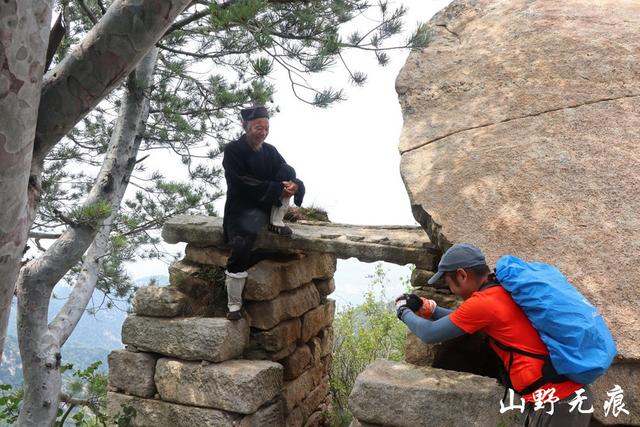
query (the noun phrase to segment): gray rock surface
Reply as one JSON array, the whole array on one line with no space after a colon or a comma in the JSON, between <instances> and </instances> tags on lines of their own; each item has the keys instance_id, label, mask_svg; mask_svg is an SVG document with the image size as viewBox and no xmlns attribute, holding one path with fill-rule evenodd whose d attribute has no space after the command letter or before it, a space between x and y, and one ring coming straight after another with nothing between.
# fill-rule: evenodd
<instances>
[{"instance_id":1,"label":"gray rock surface","mask_svg":"<svg viewBox=\"0 0 640 427\"><path fill-rule=\"evenodd\" d=\"M239 427L281 427L284 423L283 402L279 398L275 403L269 404L261 408L253 414L245 417L242 421Z\"/></svg>"},{"instance_id":2,"label":"gray rock surface","mask_svg":"<svg viewBox=\"0 0 640 427\"><path fill-rule=\"evenodd\" d=\"M275 299L266 301L245 302L245 308L251 317L251 327L257 328L263 330L271 329L279 323L283 321L300 316L320 304L320 298L317 289L311 282L301 287L291 291L283 292Z\"/></svg>"},{"instance_id":3,"label":"gray rock surface","mask_svg":"<svg viewBox=\"0 0 640 427\"><path fill-rule=\"evenodd\" d=\"M155 382L162 400L195 406L207 407L245 414L251 414L257 411L261 406L270 401L281 391L283 383L282 374L283 370L281 365L275 362L265 361L232 360L220 363L206 364L163 358L158 360L155 377Z\"/></svg>"},{"instance_id":4,"label":"gray rock surface","mask_svg":"<svg viewBox=\"0 0 640 427\"><path fill-rule=\"evenodd\" d=\"M182 314L187 303L187 297L177 289L172 287L146 286L137 289L133 301L133 311L140 316L167 317L175 317Z\"/></svg>"},{"instance_id":5,"label":"gray rock surface","mask_svg":"<svg viewBox=\"0 0 640 427\"><path fill-rule=\"evenodd\" d=\"M233 427L240 426L241 415L213 409L194 407L165 402L158 400L141 398L118 393L108 392L107 397L107 415L113 416L122 411L122 405L132 406L136 411L136 415L131 425L135 427L209 427Z\"/></svg>"},{"instance_id":6,"label":"gray rock surface","mask_svg":"<svg viewBox=\"0 0 640 427\"><path fill-rule=\"evenodd\" d=\"M426 424L436 426L474 426L481 427L501 425L516 425L508 418L512 415L511 411L500 416L500 402L504 389L497 384L496 380L476 375L416 366L400 362L378 360L366 368L357 378L349 400L349 407L354 416L361 422L397 427L412 427Z\"/></svg>"},{"instance_id":7,"label":"gray rock surface","mask_svg":"<svg viewBox=\"0 0 640 427\"><path fill-rule=\"evenodd\" d=\"M123 343L133 346L140 350L158 353L187 360L206 360L214 362L219 362L239 357L242 353L249 340L249 326L245 320L231 321L221 318L191 318L169 319L145 317L130 315L123 324L122 337Z\"/></svg>"},{"instance_id":8,"label":"gray rock surface","mask_svg":"<svg viewBox=\"0 0 640 427\"><path fill-rule=\"evenodd\" d=\"M636 52L640 51L640 2L571 0L565 1L455 1L430 21L434 41L429 47L411 53L396 82L405 120L400 143L402 176L410 197L415 218L422 224L433 242L443 249L457 242L471 242L483 248L491 265L503 254L513 254L528 260L552 263L560 268L572 283L597 306L615 336L622 364L640 362L639 289L633 278L640 276L640 197L640 85ZM599 419L602 423L640 422L640 411L627 420ZM632 389L635 385L624 381L622 388Z\"/></svg>"},{"instance_id":9,"label":"gray rock surface","mask_svg":"<svg viewBox=\"0 0 640 427\"><path fill-rule=\"evenodd\" d=\"M108 384L109 388L140 397L152 397L156 394L156 389L154 381L154 376L157 357L151 354L142 352L133 352L125 350L115 350L110 353L108 357L108 363L109 367L108 376Z\"/></svg>"},{"instance_id":10,"label":"gray rock surface","mask_svg":"<svg viewBox=\"0 0 640 427\"><path fill-rule=\"evenodd\" d=\"M265 331L255 330L251 332L251 346L257 346L269 352L278 352L283 349L294 343L300 338L301 328L301 322L299 318L296 318L282 322L273 328Z\"/></svg>"},{"instance_id":11,"label":"gray rock surface","mask_svg":"<svg viewBox=\"0 0 640 427\"><path fill-rule=\"evenodd\" d=\"M313 337L317 335L322 329L332 324L334 318L336 305L335 300L331 299L327 299L327 301L314 309L304 314L302 321L301 339L304 343L308 341Z\"/></svg>"},{"instance_id":12,"label":"gray rock surface","mask_svg":"<svg viewBox=\"0 0 640 427\"><path fill-rule=\"evenodd\" d=\"M289 224L295 234L290 238L282 237L263 231L258 236L256 247L271 250L295 252L321 252L334 254L339 258L349 258L354 257L365 262L385 261L402 265L412 263L425 270L433 269L434 256L440 252L433 246L424 232L418 227L392 226L359 226L323 223L323 225ZM203 247L208 246L225 247L222 229L222 218L202 216L189 216L183 215L174 217L167 221L163 227L162 236L168 243L184 242Z\"/></svg>"},{"instance_id":13,"label":"gray rock surface","mask_svg":"<svg viewBox=\"0 0 640 427\"><path fill-rule=\"evenodd\" d=\"M301 255L299 259L282 262L271 260L264 260L249 269L247 281L243 293L243 299L260 301L275 299L281 292L294 289L315 279L331 278L335 272L336 266L336 257L329 254L313 253L305 255Z\"/></svg>"}]
</instances>

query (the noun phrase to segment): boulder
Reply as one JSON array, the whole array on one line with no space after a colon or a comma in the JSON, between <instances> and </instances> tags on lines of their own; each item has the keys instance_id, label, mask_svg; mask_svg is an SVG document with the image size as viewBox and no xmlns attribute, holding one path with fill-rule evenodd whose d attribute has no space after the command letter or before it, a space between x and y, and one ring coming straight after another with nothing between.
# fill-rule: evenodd
<instances>
[{"instance_id":1,"label":"boulder","mask_svg":"<svg viewBox=\"0 0 640 427\"><path fill-rule=\"evenodd\" d=\"M175 317L183 314L187 301L187 297L177 289L172 287L146 286L137 289L133 301L133 310L136 314L141 316L164 317Z\"/></svg>"},{"instance_id":2,"label":"boulder","mask_svg":"<svg viewBox=\"0 0 640 427\"><path fill-rule=\"evenodd\" d=\"M282 262L271 260L263 260L248 270L248 278L243 293L243 299L259 301L275 299L282 291L295 289L316 279L327 279L332 277L336 268L336 260L335 255L312 253L293 260Z\"/></svg>"},{"instance_id":3,"label":"boulder","mask_svg":"<svg viewBox=\"0 0 640 427\"><path fill-rule=\"evenodd\" d=\"M505 390L493 379L470 374L411 365L406 363L378 360L366 368L357 378L349 399L349 407L353 415L361 422L397 427L412 427L425 424L425 418L429 418L428 424L436 426L462 425L482 427L500 425L515 425L511 419L513 412L500 413L500 402Z\"/></svg>"},{"instance_id":4,"label":"boulder","mask_svg":"<svg viewBox=\"0 0 640 427\"><path fill-rule=\"evenodd\" d=\"M271 329L279 323L285 320L301 316L308 311L316 307L320 304L320 298L317 290L313 283L309 283L301 287L291 291L283 292L275 299L267 301L248 302L244 305L251 318L251 326L263 330Z\"/></svg>"},{"instance_id":5,"label":"boulder","mask_svg":"<svg viewBox=\"0 0 640 427\"><path fill-rule=\"evenodd\" d=\"M276 362L262 361L232 360L220 363L208 364L189 362L174 359L160 358L157 364L155 378L156 385L162 400L195 406L207 407L245 414L251 414L257 411L261 406L270 401L281 391L283 383L282 376L282 366Z\"/></svg>"},{"instance_id":6,"label":"boulder","mask_svg":"<svg viewBox=\"0 0 640 427\"><path fill-rule=\"evenodd\" d=\"M156 400L139 398L118 393L108 392L107 397L107 413L111 418L122 411L122 406L129 406L136 410L136 415L132 421L131 427L195 427L230 427L239 426L241 415L213 409L187 406Z\"/></svg>"},{"instance_id":7,"label":"boulder","mask_svg":"<svg viewBox=\"0 0 640 427\"><path fill-rule=\"evenodd\" d=\"M188 318L170 319L143 317L131 314L124 322L122 332L122 342L131 345L140 350L158 353L168 356L188 360L205 360L217 362L239 357L242 353L249 340L249 326L245 320L231 321L221 318Z\"/></svg>"},{"instance_id":8,"label":"boulder","mask_svg":"<svg viewBox=\"0 0 640 427\"><path fill-rule=\"evenodd\" d=\"M527 260L547 262L558 266L574 285L597 306L615 337L619 353L618 363L632 363L640 370L640 322L637 304L640 292L632 279L640 274L640 226L638 190L640 186L640 85L635 52L640 51L640 3L573 0L559 2L523 1L458 0L432 18L429 24L433 41L427 48L411 52L396 84L405 120L400 143L402 177L408 191L414 215L438 247L444 250L454 243L468 242L481 246L492 266L501 255L513 254ZM602 423L627 422L640 424L640 412L636 411L629 422L596 416ZM625 389L634 389L630 376L620 384ZM613 376L603 382L613 384Z\"/></svg>"},{"instance_id":9,"label":"boulder","mask_svg":"<svg viewBox=\"0 0 640 427\"><path fill-rule=\"evenodd\" d=\"M153 397L156 393L156 389L154 381L154 376L157 357L149 353L137 352L133 352L125 350L115 350L110 353L108 357L108 384L110 389L124 392L124 393L141 397Z\"/></svg>"}]
</instances>

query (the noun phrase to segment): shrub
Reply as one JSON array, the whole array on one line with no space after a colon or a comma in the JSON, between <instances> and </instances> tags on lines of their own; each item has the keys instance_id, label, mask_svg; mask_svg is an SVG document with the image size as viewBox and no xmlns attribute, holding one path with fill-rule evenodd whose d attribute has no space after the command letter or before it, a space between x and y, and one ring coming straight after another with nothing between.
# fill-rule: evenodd
<instances>
[{"instance_id":1,"label":"shrub","mask_svg":"<svg viewBox=\"0 0 640 427\"><path fill-rule=\"evenodd\" d=\"M356 377L373 361L379 358L398 361L404 359L404 344L406 327L397 319L394 304L385 301L385 288L386 276L381 264L377 264L368 289L365 293L365 302L356 306L350 305L336 314L333 326L335 331L335 337L332 366L330 374L330 385L332 397L332 410L329 416L331 425L335 427L348 426L353 417L348 408L348 397L353 387Z\"/></svg>"}]
</instances>

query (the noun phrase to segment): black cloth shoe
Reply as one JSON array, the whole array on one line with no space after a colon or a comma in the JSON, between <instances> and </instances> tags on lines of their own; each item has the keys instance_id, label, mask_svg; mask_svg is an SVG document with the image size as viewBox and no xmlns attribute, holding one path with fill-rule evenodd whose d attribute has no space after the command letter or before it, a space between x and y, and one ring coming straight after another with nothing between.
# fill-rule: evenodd
<instances>
[{"instance_id":1,"label":"black cloth shoe","mask_svg":"<svg viewBox=\"0 0 640 427\"><path fill-rule=\"evenodd\" d=\"M238 320L242 318L242 314L240 310L236 310L238 311L231 311L227 313L226 318L229 320Z\"/></svg>"},{"instance_id":2,"label":"black cloth shoe","mask_svg":"<svg viewBox=\"0 0 640 427\"><path fill-rule=\"evenodd\" d=\"M292 229L287 226L277 226L270 224L269 223L268 229L269 231L284 237L290 237L292 234Z\"/></svg>"}]
</instances>

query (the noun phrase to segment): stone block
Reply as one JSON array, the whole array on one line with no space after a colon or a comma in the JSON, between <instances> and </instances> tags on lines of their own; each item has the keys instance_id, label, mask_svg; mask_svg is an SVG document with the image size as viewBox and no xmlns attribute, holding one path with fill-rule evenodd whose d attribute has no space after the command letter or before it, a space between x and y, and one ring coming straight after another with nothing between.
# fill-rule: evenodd
<instances>
[{"instance_id":1,"label":"stone block","mask_svg":"<svg viewBox=\"0 0 640 427\"><path fill-rule=\"evenodd\" d=\"M317 288L321 298L323 298L329 295L335 291L335 281L333 277L328 279L317 279L313 281Z\"/></svg>"},{"instance_id":2,"label":"stone block","mask_svg":"<svg viewBox=\"0 0 640 427\"><path fill-rule=\"evenodd\" d=\"M272 328L282 321L301 316L308 311L316 307L320 304L320 298L317 290L313 283L309 283L292 291L282 292L277 298L268 301L248 302L244 305L251 318L251 326L262 330L267 330Z\"/></svg>"},{"instance_id":3,"label":"stone block","mask_svg":"<svg viewBox=\"0 0 640 427\"><path fill-rule=\"evenodd\" d=\"M325 375L325 366L323 362L312 367L293 380L285 382L283 388L282 393L284 401L284 408L285 414L289 414L293 409L296 406L308 396L321 382Z\"/></svg>"},{"instance_id":4,"label":"stone block","mask_svg":"<svg viewBox=\"0 0 640 427\"><path fill-rule=\"evenodd\" d=\"M264 360L279 361L289 356L295 351L297 347L296 343L292 343L287 347L274 353L265 350L260 348L249 348L245 351L244 355L244 359L251 360Z\"/></svg>"},{"instance_id":5,"label":"stone block","mask_svg":"<svg viewBox=\"0 0 640 427\"><path fill-rule=\"evenodd\" d=\"M129 394L141 397L154 397L156 390L154 379L155 368L157 357L149 353L135 352L124 350L115 350L110 353L108 357L108 384L110 389L114 389Z\"/></svg>"},{"instance_id":6,"label":"stone block","mask_svg":"<svg viewBox=\"0 0 640 427\"><path fill-rule=\"evenodd\" d=\"M291 260L282 262L273 260L265 260L258 263L249 269L247 282L243 294L243 299L261 301L275 299L281 292L295 289L310 282L314 279L332 278L336 268L336 260L335 256L327 254L312 253L303 256L299 259Z\"/></svg>"},{"instance_id":7,"label":"stone block","mask_svg":"<svg viewBox=\"0 0 640 427\"><path fill-rule=\"evenodd\" d=\"M137 289L133 301L133 311L140 316L167 317L176 317L183 314L187 301L187 297L176 288L165 286L161 287L157 286L146 286Z\"/></svg>"},{"instance_id":8,"label":"stone block","mask_svg":"<svg viewBox=\"0 0 640 427\"><path fill-rule=\"evenodd\" d=\"M193 407L150 399L146 399L111 392L107 393L107 414L112 417L121 412L123 405L134 407L136 415L132 422L132 427L195 427L228 427L237 426L241 419L241 415L214 409Z\"/></svg>"},{"instance_id":9,"label":"stone block","mask_svg":"<svg viewBox=\"0 0 640 427\"><path fill-rule=\"evenodd\" d=\"M427 282L435 273L431 271L419 269L420 268L416 268L411 272L410 282L413 287L420 288L430 286Z\"/></svg>"},{"instance_id":10,"label":"stone block","mask_svg":"<svg viewBox=\"0 0 640 427\"><path fill-rule=\"evenodd\" d=\"M320 384L300 403L298 407L302 409L303 419L306 420L310 417L312 413L316 411L319 407L325 400L329 392L329 377L324 377Z\"/></svg>"},{"instance_id":11,"label":"stone block","mask_svg":"<svg viewBox=\"0 0 640 427\"><path fill-rule=\"evenodd\" d=\"M321 355L323 357L328 355L333 352L334 337L334 330L332 326L330 326L320 331L319 336L321 339L321 344L322 348Z\"/></svg>"},{"instance_id":12,"label":"stone block","mask_svg":"<svg viewBox=\"0 0 640 427\"><path fill-rule=\"evenodd\" d=\"M264 331L252 329L250 339L252 347L256 346L270 352L277 352L288 347L299 339L301 335L301 320L299 318L295 318L283 322L271 329Z\"/></svg>"},{"instance_id":13,"label":"stone block","mask_svg":"<svg viewBox=\"0 0 640 427\"><path fill-rule=\"evenodd\" d=\"M279 399L274 403L269 404L257 410L254 414L246 416L242 421L239 427L280 427L284 425L283 401Z\"/></svg>"},{"instance_id":14,"label":"stone block","mask_svg":"<svg viewBox=\"0 0 640 427\"><path fill-rule=\"evenodd\" d=\"M284 371L284 380L287 381L294 379L304 372L307 367L312 363L313 356L308 345L301 345L289 356L278 362L282 364Z\"/></svg>"},{"instance_id":15,"label":"stone block","mask_svg":"<svg viewBox=\"0 0 640 427\"><path fill-rule=\"evenodd\" d=\"M432 366L436 357L438 344L427 344L411 332L407 331L405 342L405 359L407 363L409 363L420 366Z\"/></svg>"},{"instance_id":16,"label":"stone block","mask_svg":"<svg viewBox=\"0 0 640 427\"><path fill-rule=\"evenodd\" d=\"M301 338L303 342L307 342L310 339L315 336L323 329L328 326L333 322L335 310L335 301L331 299L327 299L325 303L310 311L305 314L302 319L302 327Z\"/></svg>"},{"instance_id":17,"label":"stone block","mask_svg":"<svg viewBox=\"0 0 640 427\"><path fill-rule=\"evenodd\" d=\"M242 354L249 340L249 326L245 320L231 321L221 318L191 318L169 319L145 317L130 315L123 324L122 337L123 343L131 345L140 350L153 352L186 360L206 360L214 362L219 362L238 357Z\"/></svg>"},{"instance_id":18,"label":"stone block","mask_svg":"<svg viewBox=\"0 0 640 427\"><path fill-rule=\"evenodd\" d=\"M224 268L208 265L202 265L190 263L186 261L176 261L169 267L170 279L170 286L177 289L186 295L188 298L184 312L186 316L224 317L227 311L227 299Z\"/></svg>"},{"instance_id":19,"label":"stone block","mask_svg":"<svg viewBox=\"0 0 640 427\"><path fill-rule=\"evenodd\" d=\"M286 416L285 423L285 427L303 427L304 421L304 416L302 408L296 407L293 411Z\"/></svg>"},{"instance_id":20,"label":"stone block","mask_svg":"<svg viewBox=\"0 0 640 427\"><path fill-rule=\"evenodd\" d=\"M282 376L282 366L276 362L266 361L230 360L222 363L208 364L189 362L174 359L160 358L157 364L155 378L156 385L162 400L184 404L218 409L245 414L251 414L257 411L261 406L270 401L281 391L283 383Z\"/></svg>"},{"instance_id":21,"label":"stone block","mask_svg":"<svg viewBox=\"0 0 640 427\"><path fill-rule=\"evenodd\" d=\"M226 267L229 254L229 250L219 248L210 246L206 247L199 247L192 244L188 244L185 249L185 255L184 260L190 263L194 263L219 267Z\"/></svg>"},{"instance_id":22,"label":"stone block","mask_svg":"<svg viewBox=\"0 0 640 427\"><path fill-rule=\"evenodd\" d=\"M366 368L357 378L349 399L349 407L353 415L359 420L367 423L401 427L412 427L424 424L425 416L429 416L429 425L439 426L460 425L479 427L501 425L512 425L511 412L501 415L499 403L505 390L494 379L471 374L416 366L400 362L378 360Z\"/></svg>"},{"instance_id":23,"label":"stone block","mask_svg":"<svg viewBox=\"0 0 640 427\"><path fill-rule=\"evenodd\" d=\"M320 337L316 336L307 342L307 346L309 347L311 354L311 363L315 365L321 361L322 357L322 341Z\"/></svg>"},{"instance_id":24,"label":"stone block","mask_svg":"<svg viewBox=\"0 0 640 427\"><path fill-rule=\"evenodd\" d=\"M317 411L313 413L312 413L303 425L305 427L322 427L325 425L326 421L326 413L322 411Z\"/></svg>"}]
</instances>

